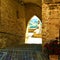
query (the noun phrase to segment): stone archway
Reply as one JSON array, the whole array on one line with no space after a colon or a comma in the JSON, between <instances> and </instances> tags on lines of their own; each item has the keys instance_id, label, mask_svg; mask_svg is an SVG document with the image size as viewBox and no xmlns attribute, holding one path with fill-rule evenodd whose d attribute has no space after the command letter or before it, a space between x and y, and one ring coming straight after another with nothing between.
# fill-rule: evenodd
<instances>
[{"instance_id":1,"label":"stone archway","mask_svg":"<svg viewBox=\"0 0 60 60\"><path fill-rule=\"evenodd\" d=\"M32 3L25 3L25 13L26 23L26 27L28 23L31 18L31 17L35 15L39 17L39 19L43 20L42 19L42 8L36 4Z\"/></svg>"},{"instance_id":2,"label":"stone archway","mask_svg":"<svg viewBox=\"0 0 60 60\"><path fill-rule=\"evenodd\" d=\"M29 21L27 25L26 34L25 39L25 43L30 44L42 44L42 23L40 19L35 15L29 20ZM32 39L33 39L33 40L32 41Z\"/></svg>"}]
</instances>

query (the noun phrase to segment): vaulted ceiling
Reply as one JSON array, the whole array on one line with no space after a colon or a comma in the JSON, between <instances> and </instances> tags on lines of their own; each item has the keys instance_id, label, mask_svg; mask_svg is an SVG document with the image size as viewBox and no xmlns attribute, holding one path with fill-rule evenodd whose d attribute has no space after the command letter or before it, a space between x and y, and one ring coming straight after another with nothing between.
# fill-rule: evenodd
<instances>
[{"instance_id":1,"label":"vaulted ceiling","mask_svg":"<svg viewBox=\"0 0 60 60\"><path fill-rule=\"evenodd\" d=\"M26 3L33 3L38 5L41 6L42 2L42 0L23 0L25 4Z\"/></svg>"},{"instance_id":2,"label":"vaulted ceiling","mask_svg":"<svg viewBox=\"0 0 60 60\"><path fill-rule=\"evenodd\" d=\"M20 3L26 3L24 4L28 3L32 3L37 5L41 7L42 3L42 1L49 2L51 2L60 3L60 0L15 0L18 1Z\"/></svg>"},{"instance_id":3,"label":"vaulted ceiling","mask_svg":"<svg viewBox=\"0 0 60 60\"><path fill-rule=\"evenodd\" d=\"M35 3L39 5L40 5L43 0L19 0L24 2L27 3L31 2L29 3ZM60 2L60 0L50 0L56 2ZM51 1L49 0L44 0L47 1Z\"/></svg>"},{"instance_id":4,"label":"vaulted ceiling","mask_svg":"<svg viewBox=\"0 0 60 60\"><path fill-rule=\"evenodd\" d=\"M32 3L37 5L41 7L42 3L42 0L15 0L18 1L18 2L23 4L24 2L24 4L28 3Z\"/></svg>"}]
</instances>

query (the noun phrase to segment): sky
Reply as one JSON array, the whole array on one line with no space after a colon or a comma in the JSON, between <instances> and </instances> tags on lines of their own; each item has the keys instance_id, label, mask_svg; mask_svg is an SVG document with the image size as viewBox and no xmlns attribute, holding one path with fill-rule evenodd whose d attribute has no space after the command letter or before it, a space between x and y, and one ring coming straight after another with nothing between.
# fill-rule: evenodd
<instances>
[{"instance_id":1,"label":"sky","mask_svg":"<svg viewBox=\"0 0 60 60\"><path fill-rule=\"evenodd\" d=\"M38 26L38 21L40 21L40 26L42 24L40 20L37 16L33 16L29 22L29 28L37 28Z\"/></svg>"}]
</instances>

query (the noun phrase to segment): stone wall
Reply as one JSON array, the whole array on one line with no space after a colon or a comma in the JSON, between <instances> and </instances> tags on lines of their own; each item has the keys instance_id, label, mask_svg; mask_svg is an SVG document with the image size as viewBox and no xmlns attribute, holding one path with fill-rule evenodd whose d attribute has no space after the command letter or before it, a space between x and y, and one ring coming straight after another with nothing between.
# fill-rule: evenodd
<instances>
[{"instance_id":1,"label":"stone wall","mask_svg":"<svg viewBox=\"0 0 60 60\"><path fill-rule=\"evenodd\" d=\"M2 32L10 32L10 33L19 34L19 35L22 34L22 31L23 29L22 29L21 24L24 24L24 7L17 3L19 3L13 0L3 0L3 1L1 0L1 24L0 24L0 28L1 28L0 31L2 31ZM25 28L25 25L23 27ZM20 23L18 24L18 23ZM19 27L18 27L19 26ZM20 29L19 29L20 28ZM21 29L22 29L22 30ZM20 31L20 32L19 32Z\"/></svg>"},{"instance_id":2,"label":"stone wall","mask_svg":"<svg viewBox=\"0 0 60 60\"><path fill-rule=\"evenodd\" d=\"M16 37L15 35L16 39L18 35L19 36L20 36L20 39L17 40L22 41L22 43L25 42L25 38L26 26L28 22L31 18L32 17L35 15L42 20L43 25L42 29L43 29L42 33L43 37L42 35L43 41L44 42L46 42L51 40L52 39L56 39L54 38L59 37L59 27L60 13L60 5L58 4L45 4L43 1L42 6L42 8L41 7L31 3L24 4L22 5L15 0L1 0L1 2L0 11L1 9L0 14L1 12L0 16L1 14L0 19L0 33L3 33L4 33L4 35L2 34L3 35L0 34L0 41L3 37L4 38L6 38L6 37L4 37L5 33L8 34L8 36L7 34L7 39L8 38L11 38L9 37L10 35L9 34L16 35L17 35ZM15 38L12 39L14 40ZM42 11L40 10L42 9ZM2 37L1 39L1 35ZM42 13L42 16L41 14Z\"/></svg>"},{"instance_id":3,"label":"stone wall","mask_svg":"<svg viewBox=\"0 0 60 60\"><path fill-rule=\"evenodd\" d=\"M9 38L11 35L8 35L10 34L14 35L16 37L14 37L11 39L15 40L15 38L17 38L19 35L20 37L18 40L22 42L20 43L24 43L25 36L25 32L26 28L25 30L26 26L25 28L26 23L25 25L25 19L24 6L23 6L16 1L12 0L1 0L1 9L0 7L1 11L1 12L0 16L1 14L0 18L1 16L0 21L0 33L3 33L4 34L1 34L0 34L0 41L2 39L5 38ZM6 35L7 33L7 36L5 37L3 36ZM1 35L2 35L2 37L1 39ZM7 39L7 40L11 41L8 39ZM16 36L15 35L18 35ZM18 42L19 41L17 41L17 42ZM6 34L5 34L5 33L6 33Z\"/></svg>"},{"instance_id":4,"label":"stone wall","mask_svg":"<svg viewBox=\"0 0 60 60\"><path fill-rule=\"evenodd\" d=\"M15 39L16 39L17 42L18 42L16 38L18 38L19 41L23 44L25 42L26 27L28 22L35 14L38 18L43 19L41 18L42 15L41 15L41 7L39 7L38 5L35 4L32 4L32 3L20 4L20 3L18 3L18 1L15 0L1 0L1 8L0 9L1 9L1 20L0 20L0 40L2 40L2 39L6 39L6 42L8 39L9 41L14 42ZM9 38L13 36L12 40ZM17 37L15 38L15 37ZM19 38L20 37L20 38ZM13 40L13 41L12 41ZM7 45L8 45L8 44Z\"/></svg>"},{"instance_id":5,"label":"stone wall","mask_svg":"<svg viewBox=\"0 0 60 60\"><path fill-rule=\"evenodd\" d=\"M42 7L42 14L43 26L43 42L47 42L51 40L53 40L57 37L59 37L59 26L60 14L59 16L60 12L60 10L59 12L60 8L59 4L44 4L43 2Z\"/></svg>"}]
</instances>

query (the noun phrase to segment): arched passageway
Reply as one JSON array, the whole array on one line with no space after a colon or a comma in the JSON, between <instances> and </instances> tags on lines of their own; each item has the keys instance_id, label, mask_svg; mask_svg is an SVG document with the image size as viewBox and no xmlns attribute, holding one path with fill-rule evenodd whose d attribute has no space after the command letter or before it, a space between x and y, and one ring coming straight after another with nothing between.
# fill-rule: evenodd
<instances>
[{"instance_id":1,"label":"arched passageway","mask_svg":"<svg viewBox=\"0 0 60 60\"><path fill-rule=\"evenodd\" d=\"M25 39L25 43L28 44L42 44L42 23L40 19L35 15L30 19L30 20L27 25L26 34Z\"/></svg>"}]
</instances>

